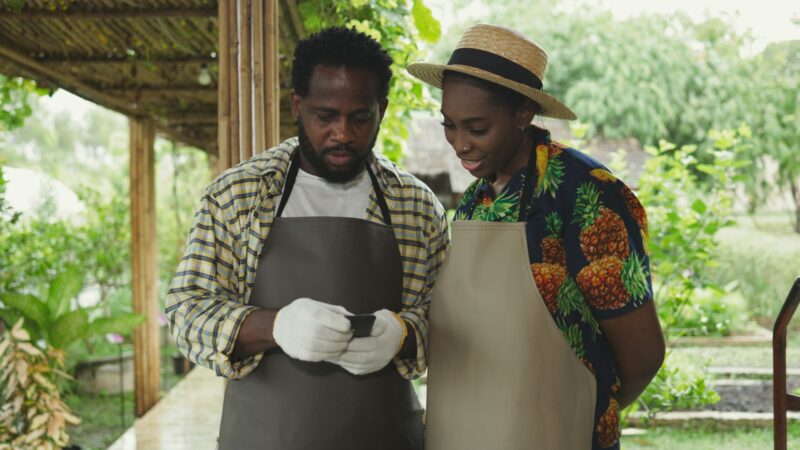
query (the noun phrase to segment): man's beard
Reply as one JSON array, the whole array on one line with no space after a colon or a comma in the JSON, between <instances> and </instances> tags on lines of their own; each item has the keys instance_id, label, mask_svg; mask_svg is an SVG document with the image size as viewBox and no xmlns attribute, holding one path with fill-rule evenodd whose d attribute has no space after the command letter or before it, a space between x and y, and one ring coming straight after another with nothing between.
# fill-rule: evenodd
<instances>
[{"instance_id":1,"label":"man's beard","mask_svg":"<svg viewBox=\"0 0 800 450\"><path fill-rule=\"evenodd\" d=\"M375 143L377 139L377 131L369 147L369 151L362 155L356 150L349 146L343 145L325 148L318 152L313 147L307 136L306 131L301 121L297 122L299 145L299 149L304 158L316 173L316 175L332 183L344 183L353 179L364 170L367 160L371 154ZM324 155L331 152L341 152L345 151L352 155L353 159L349 166L345 167L337 167L337 170L332 170L325 164Z\"/></svg>"}]
</instances>

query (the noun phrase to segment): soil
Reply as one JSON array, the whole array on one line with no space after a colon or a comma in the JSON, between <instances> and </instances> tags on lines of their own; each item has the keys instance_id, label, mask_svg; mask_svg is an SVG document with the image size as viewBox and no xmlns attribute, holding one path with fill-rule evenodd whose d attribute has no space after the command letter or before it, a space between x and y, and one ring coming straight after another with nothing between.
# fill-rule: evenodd
<instances>
[{"instance_id":1,"label":"soil","mask_svg":"<svg viewBox=\"0 0 800 450\"><path fill-rule=\"evenodd\" d=\"M771 380L753 380L742 383L718 384L712 387L720 395L720 401L712 405L708 405L703 409L717 411L758 412L771 413L773 410L773 385ZM795 389L800 388L800 378L792 377L787 380L787 391L791 394Z\"/></svg>"}]
</instances>

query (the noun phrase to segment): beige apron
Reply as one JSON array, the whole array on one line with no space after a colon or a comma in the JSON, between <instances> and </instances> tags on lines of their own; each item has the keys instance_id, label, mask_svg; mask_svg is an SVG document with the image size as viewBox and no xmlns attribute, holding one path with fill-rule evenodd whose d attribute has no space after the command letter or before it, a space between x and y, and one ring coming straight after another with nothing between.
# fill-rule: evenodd
<instances>
[{"instance_id":1,"label":"beige apron","mask_svg":"<svg viewBox=\"0 0 800 450\"><path fill-rule=\"evenodd\" d=\"M579 360L554 322L535 284L530 267L524 222L504 223L469 221L454 221L452 228L452 243L449 256L438 277L430 309L429 363L427 409L426 450L481 449L569 449L591 449L596 396L596 379Z\"/></svg>"}]
</instances>

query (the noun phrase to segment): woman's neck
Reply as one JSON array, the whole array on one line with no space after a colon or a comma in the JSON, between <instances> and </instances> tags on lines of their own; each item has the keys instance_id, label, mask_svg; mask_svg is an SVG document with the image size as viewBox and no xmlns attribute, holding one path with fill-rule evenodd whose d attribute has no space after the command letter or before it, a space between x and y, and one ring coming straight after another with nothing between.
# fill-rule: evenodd
<instances>
[{"instance_id":1,"label":"woman's neck","mask_svg":"<svg viewBox=\"0 0 800 450\"><path fill-rule=\"evenodd\" d=\"M526 128L517 148L507 163L496 173L492 182L492 187L496 195L499 194L508 183L513 175L519 170L528 164L529 156L532 146L533 133L531 131L530 127Z\"/></svg>"}]
</instances>

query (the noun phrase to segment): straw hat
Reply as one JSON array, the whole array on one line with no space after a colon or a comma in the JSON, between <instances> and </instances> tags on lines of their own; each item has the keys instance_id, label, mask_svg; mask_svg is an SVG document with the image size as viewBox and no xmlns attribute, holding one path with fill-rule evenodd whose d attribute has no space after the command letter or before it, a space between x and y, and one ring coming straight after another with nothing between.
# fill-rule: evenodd
<instances>
[{"instance_id":1,"label":"straw hat","mask_svg":"<svg viewBox=\"0 0 800 450\"><path fill-rule=\"evenodd\" d=\"M442 78L445 70L464 73L511 89L533 100L544 109L538 115L569 120L577 119L575 115L569 108L553 97L542 91L542 85L547 65L547 55L544 50L521 34L508 28L493 25L480 24L467 28L447 64L414 63L407 68L411 75L438 88L442 88Z\"/></svg>"}]
</instances>

